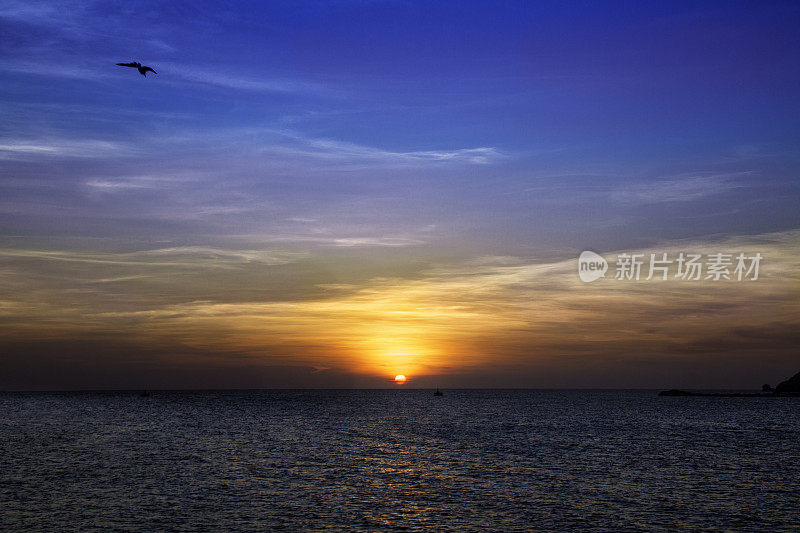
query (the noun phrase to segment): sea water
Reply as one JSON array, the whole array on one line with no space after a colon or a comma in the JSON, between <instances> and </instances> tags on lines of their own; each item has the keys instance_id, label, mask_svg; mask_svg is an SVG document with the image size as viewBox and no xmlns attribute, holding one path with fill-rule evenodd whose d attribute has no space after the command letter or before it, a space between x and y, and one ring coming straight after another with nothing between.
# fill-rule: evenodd
<instances>
[{"instance_id":1,"label":"sea water","mask_svg":"<svg viewBox=\"0 0 800 533\"><path fill-rule=\"evenodd\" d=\"M446 390L439 398L431 390L386 390L155 392L144 398L137 392L103 393L0 393L0 530L241 531L402 530L411 531L618 531L622 530L797 531L800 526L800 398L664 398L651 391Z\"/></svg>"}]
</instances>

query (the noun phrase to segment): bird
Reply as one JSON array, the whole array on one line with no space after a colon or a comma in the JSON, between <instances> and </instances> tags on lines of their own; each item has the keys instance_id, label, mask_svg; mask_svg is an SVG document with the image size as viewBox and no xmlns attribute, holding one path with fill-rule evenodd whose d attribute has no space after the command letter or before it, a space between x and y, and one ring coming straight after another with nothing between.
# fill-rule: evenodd
<instances>
[{"instance_id":1,"label":"bird","mask_svg":"<svg viewBox=\"0 0 800 533\"><path fill-rule=\"evenodd\" d=\"M143 66L138 62L131 62L129 63L117 63L118 66L121 66L137 68L140 74L146 77L147 71L150 71L157 75L157 72L149 66Z\"/></svg>"}]
</instances>

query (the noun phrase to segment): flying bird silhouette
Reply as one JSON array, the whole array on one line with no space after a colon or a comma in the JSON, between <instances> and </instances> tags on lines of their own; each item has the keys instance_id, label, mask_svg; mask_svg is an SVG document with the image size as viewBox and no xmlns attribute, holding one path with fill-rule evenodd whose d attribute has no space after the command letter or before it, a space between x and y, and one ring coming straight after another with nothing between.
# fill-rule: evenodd
<instances>
[{"instance_id":1,"label":"flying bird silhouette","mask_svg":"<svg viewBox=\"0 0 800 533\"><path fill-rule=\"evenodd\" d=\"M137 68L140 74L146 77L146 72L149 71L153 72L154 74L158 74L155 70L148 66L143 66L138 62L132 62L128 63L117 63L117 65L121 66Z\"/></svg>"}]
</instances>

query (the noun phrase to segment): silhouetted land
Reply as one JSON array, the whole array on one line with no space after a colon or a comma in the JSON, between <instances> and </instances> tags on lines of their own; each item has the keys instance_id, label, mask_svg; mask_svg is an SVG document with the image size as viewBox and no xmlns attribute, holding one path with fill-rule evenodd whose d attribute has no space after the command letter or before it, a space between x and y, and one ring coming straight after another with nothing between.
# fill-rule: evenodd
<instances>
[{"instance_id":1,"label":"silhouetted land","mask_svg":"<svg viewBox=\"0 0 800 533\"><path fill-rule=\"evenodd\" d=\"M733 392L729 393L721 392L696 392L677 389L672 389L661 391L658 396L692 396L715 397L762 397L766 398L777 397L800 397L800 371L788 380L781 382L774 390L770 385L766 384L762 386L762 392L758 393L749 393Z\"/></svg>"}]
</instances>

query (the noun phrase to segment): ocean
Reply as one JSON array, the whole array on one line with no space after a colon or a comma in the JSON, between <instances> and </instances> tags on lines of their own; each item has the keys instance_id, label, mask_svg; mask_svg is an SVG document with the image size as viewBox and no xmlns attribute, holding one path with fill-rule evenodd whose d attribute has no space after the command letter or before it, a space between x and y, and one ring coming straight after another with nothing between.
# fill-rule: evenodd
<instances>
[{"instance_id":1,"label":"ocean","mask_svg":"<svg viewBox=\"0 0 800 533\"><path fill-rule=\"evenodd\" d=\"M657 391L449 390L437 398L428 390L385 390L152 392L148 398L133 392L93 393L3 393L0 402L0 530L51 531L531 531L798 531L800 527L800 398L657 397Z\"/></svg>"}]
</instances>

